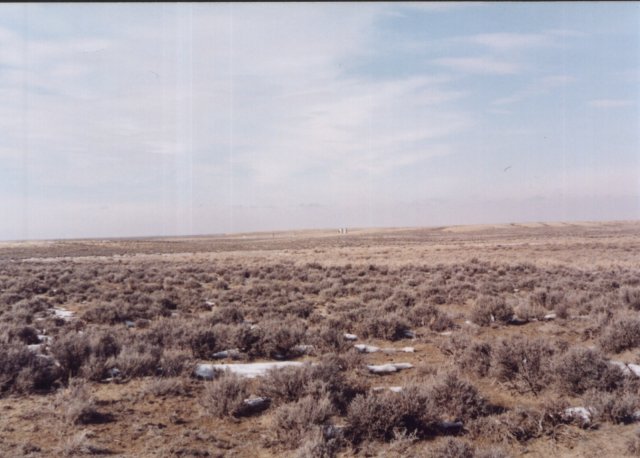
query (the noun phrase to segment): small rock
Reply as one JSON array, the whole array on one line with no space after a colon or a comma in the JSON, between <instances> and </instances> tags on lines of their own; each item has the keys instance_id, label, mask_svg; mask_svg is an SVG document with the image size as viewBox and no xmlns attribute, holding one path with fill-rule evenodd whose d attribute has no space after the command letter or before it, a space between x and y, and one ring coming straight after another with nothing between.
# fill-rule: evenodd
<instances>
[{"instance_id":1,"label":"small rock","mask_svg":"<svg viewBox=\"0 0 640 458\"><path fill-rule=\"evenodd\" d=\"M526 324L530 321L529 320L515 316L509 320L508 323L508 324L517 326Z\"/></svg>"},{"instance_id":2,"label":"small rock","mask_svg":"<svg viewBox=\"0 0 640 458\"><path fill-rule=\"evenodd\" d=\"M301 366L305 363L293 361L283 361L281 362L269 362L221 364L198 364L193 372L196 377L207 379L213 379L217 372L228 370L241 376L249 378L253 378L265 375L269 370L292 366Z\"/></svg>"},{"instance_id":3,"label":"small rock","mask_svg":"<svg viewBox=\"0 0 640 458\"><path fill-rule=\"evenodd\" d=\"M410 363L388 363L390 364L376 365L367 365L368 370L373 373L378 374L384 374L397 372L404 369L412 368L414 366Z\"/></svg>"},{"instance_id":4,"label":"small rock","mask_svg":"<svg viewBox=\"0 0 640 458\"><path fill-rule=\"evenodd\" d=\"M265 410L270 406L271 402L270 398L264 397L252 397L244 400L242 406L237 413L238 416L246 416L261 412Z\"/></svg>"},{"instance_id":5,"label":"small rock","mask_svg":"<svg viewBox=\"0 0 640 458\"><path fill-rule=\"evenodd\" d=\"M463 426L464 428L463 422L459 421L442 421L438 423L438 427L442 433L447 434L457 434L463 431Z\"/></svg>"},{"instance_id":6,"label":"small rock","mask_svg":"<svg viewBox=\"0 0 640 458\"><path fill-rule=\"evenodd\" d=\"M350 341L354 341L358 339L357 335L348 333L345 333L344 335L344 339Z\"/></svg>"},{"instance_id":7,"label":"small rock","mask_svg":"<svg viewBox=\"0 0 640 458\"><path fill-rule=\"evenodd\" d=\"M592 413L590 409L583 407L572 407L564 410L564 414L567 419L577 419L581 420L585 424L589 424L591 421Z\"/></svg>"},{"instance_id":8,"label":"small rock","mask_svg":"<svg viewBox=\"0 0 640 458\"><path fill-rule=\"evenodd\" d=\"M218 359L226 359L224 358L239 359L242 355L242 353L237 349L228 349L230 350L226 350L214 353L211 358Z\"/></svg>"},{"instance_id":9,"label":"small rock","mask_svg":"<svg viewBox=\"0 0 640 458\"><path fill-rule=\"evenodd\" d=\"M375 346L363 344L358 344L354 345L354 347L358 352L365 353L372 353L379 352L380 348Z\"/></svg>"}]
</instances>

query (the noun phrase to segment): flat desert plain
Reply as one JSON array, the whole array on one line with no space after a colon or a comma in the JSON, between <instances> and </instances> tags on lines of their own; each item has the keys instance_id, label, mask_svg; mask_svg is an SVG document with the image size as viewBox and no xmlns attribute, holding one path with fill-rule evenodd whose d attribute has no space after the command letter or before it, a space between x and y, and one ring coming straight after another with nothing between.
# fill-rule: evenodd
<instances>
[{"instance_id":1,"label":"flat desert plain","mask_svg":"<svg viewBox=\"0 0 640 458\"><path fill-rule=\"evenodd\" d=\"M415 228L294 231L177 238L74 240L0 243L0 456L247 457L411 456L416 457L614 457L640 456L640 222L593 222Z\"/></svg>"}]
</instances>

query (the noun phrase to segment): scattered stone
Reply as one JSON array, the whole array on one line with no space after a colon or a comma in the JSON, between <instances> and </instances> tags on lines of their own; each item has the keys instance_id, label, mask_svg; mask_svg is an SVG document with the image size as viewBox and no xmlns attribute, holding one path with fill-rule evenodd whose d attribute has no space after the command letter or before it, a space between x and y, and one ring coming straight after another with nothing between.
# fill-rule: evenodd
<instances>
[{"instance_id":1,"label":"scattered stone","mask_svg":"<svg viewBox=\"0 0 640 458\"><path fill-rule=\"evenodd\" d=\"M215 359L224 359L226 358L237 359L241 358L242 354L238 349L228 349L230 350L226 350L214 353L212 356Z\"/></svg>"},{"instance_id":2,"label":"scattered stone","mask_svg":"<svg viewBox=\"0 0 640 458\"><path fill-rule=\"evenodd\" d=\"M572 407L564 410L564 414L567 419L577 419L581 421L585 425L591 423L592 412L590 408L580 407Z\"/></svg>"},{"instance_id":3,"label":"scattered stone","mask_svg":"<svg viewBox=\"0 0 640 458\"><path fill-rule=\"evenodd\" d=\"M75 312L66 309L60 308L54 308L53 311L55 317L60 318L66 321L67 321L73 318L75 314Z\"/></svg>"},{"instance_id":4,"label":"scattered stone","mask_svg":"<svg viewBox=\"0 0 640 458\"><path fill-rule=\"evenodd\" d=\"M305 344L300 344L302 345L297 345L292 348L293 352L299 355L304 355L312 353L315 348L313 345Z\"/></svg>"},{"instance_id":5,"label":"scattered stone","mask_svg":"<svg viewBox=\"0 0 640 458\"><path fill-rule=\"evenodd\" d=\"M269 362L237 364L214 364L206 363L197 365L194 371L194 375L197 377L207 379L214 379L217 372L228 370L231 372L247 378L253 378L265 375L270 369L277 369L289 366L301 366L305 363L290 361L285 361L281 362Z\"/></svg>"},{"instance_id":6,"label":"scattered stone","mask_svg":"<svg viewBox=\"0 0 640 458\"><path fill-rule=\"evenodd\" d=\"M556 313L548 313L550 314L546 314L543 318L544 321L552 321L556 319Z\"/></svg>"},{"instance_id":7,"label":"scattered stone","mask_svg":"<svg viewBox=\"0 0 640 458\"><path fill-rule=\"evenodd\" d=\"M376 346L369 345L363 344L357 344L353 347L361 353L374 353L378 352L389 353L396 353L400 352L409 353L414 353L415 351L414 347L404 347L399 349L391 348L380 348Z\"/></svg>"},{"instance_id":8,"label":"scattered stone","mask_svg":"<svg viewBox=\"0 0 640 458\"><path fill-rule=\"evenodd\" d=\"M124 323L127 328L132 328L136 327L136 326L134 322L129 320L125 320Z\"/></svg>"},{"instance_id":9,"label":"scattered stone","mask_svg":"<svg viewBox=\"0 0 640 458\"><path fill-rule=\"evenodd\" d=\"M620 368L625 375L633 375L640 378L640 365L636 364L629 363L625 363L620 361L609 361L609 363Z\"/></svg>"},{"instance_id":10,"label":"scattered stone","mask_svg":"<svg viewBox=\"0 0 640 458\"><path fill-rule=\"evenodd\" d=\"M271 403L271 399L266 397L252 397L244 400L242 406L237 413L238 416L246 416L255 414L261 412L265 410L269 407Z\"/></svg>"},{"instance_id":11,"label":"scattered stone","mask_svg":"<svg viewBox=\"0 0 640 458\"><path fill-rule=\"evenodd\" d=\"M42 343L46 343L47 344L51 342L51 337L43 334L38 334L37 336L38 340Z\"/></svg>"},{"instance_id":12,"label":"scattered stone","mask_svg":"<svg viewBox=\"0 0 640 458\"><path fill-rule=\"evenodd\" d=\"M383 391L388 390L392 392L398 393L404 390L402 386L390 386L388 387L376 387L372 388L374 392L375 390L376 392L380 391Z\"/></svg>"},{"instance_id":13,"label":"scattered stone","mask_svg":"<svg viewBox=\"0 0 640 458\"><path fill-rule=\"evenodd\" d=\"M453 435L461 433L463 430L464 424L460 421L442 421L437 423L437 426L441 433L446 434Z\"/></svg>"},{"instance_id":14,"label":"scattered stone","mask_svg":"<svg viewBox=\"0 0 640 458\"><path fill-rule=\"evenodd\" d=\"M346 333L344 335L344 339L349 341L353 341L358 340L358 336L354 334Z\"/></svg>"},{"instance_id":15,"label":"scattered stone","mask_svg":"<svg viewBox=\"0 0 640 458\"><path fill-rule=\"evenodd\" d=\"M411 368L415 367L410 363L388 363L390 364L376 365L367 365L368 370L373 373L378 374L383 374L394 373L402 370Z\"/></svg>"},{"instance_id":16,"label":"scattered stone","mask_svg":"<svg viewBox=\"0 0 640 458\"><path fill-rule=\"evenodd\" d=\"M530 321L529 320L515 316L508 321L508 324L517 326L526 324Z\"/></svg>"},{"instance_id":17,"label":"scattered stone","mask_svg":"<svg viewBox=\"0 0 640 458\"><path fill-rule=\"evenodd\" d=\"M363 344L358 344L354 345L354 347L358 352L365 353L374 353L380 351L380 348L375 346Z\"/></svg>"},{"instance_id":18,"label":"scattered stone","mask_svg":"<svg viewBox=\"0 0 640 458\"><path fill-rule=\"evenodd\" d=\"M121 371L117 368L112 368L107 371L107 377L102 381L109 382L110 382L120 378L122 375Z\"/></svg>"},{"instance_id":19,"label":"scattered stone","mask_svg":"<svg viewBox=\"0 0 640 458\"><path fill-rule=\"evenodd\" d=\"M413 331L409 330L405 330L403 334L404 337L408 338L413 339L416 337L416 333Z\"/></svg>"}]
</instances>

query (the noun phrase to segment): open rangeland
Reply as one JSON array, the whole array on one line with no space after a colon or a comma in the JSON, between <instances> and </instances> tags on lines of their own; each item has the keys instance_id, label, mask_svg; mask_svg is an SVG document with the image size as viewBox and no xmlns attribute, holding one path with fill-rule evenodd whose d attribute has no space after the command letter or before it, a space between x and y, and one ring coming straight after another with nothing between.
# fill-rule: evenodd
<instances>
[{"instance_id":1,"label":"open rangeland","mask_svg":"<svg viewBox=\"0 0 640 458\"><path fill-rule=\"evenodd\" d=\"M640 291L640 222L523 224L406 229L301 231L202 237L0 243L0 457L108 455L133 457L276 456L323 457L337 456L530 457L569 456L640 456Z\"/></svg>"}]
</instances>

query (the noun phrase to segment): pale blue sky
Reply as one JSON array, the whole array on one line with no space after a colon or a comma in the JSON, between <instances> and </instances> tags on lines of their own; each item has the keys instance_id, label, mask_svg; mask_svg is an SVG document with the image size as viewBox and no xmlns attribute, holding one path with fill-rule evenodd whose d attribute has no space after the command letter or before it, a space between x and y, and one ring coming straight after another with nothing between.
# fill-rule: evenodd
<instances>
[{"instance_id":1,"label":"pale blue sky","mask_svg":"<svg viewBox=\"0 0 640 458\"><path fill-rule=\"evenodd\" d=\"M167 235L349 226L423 226L520 221L638 219L640 208L640 3L550 3L428 4L114 4L0 5L0 239Z\"/></svg>"}]
</instances>

